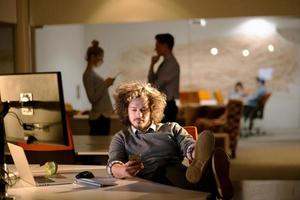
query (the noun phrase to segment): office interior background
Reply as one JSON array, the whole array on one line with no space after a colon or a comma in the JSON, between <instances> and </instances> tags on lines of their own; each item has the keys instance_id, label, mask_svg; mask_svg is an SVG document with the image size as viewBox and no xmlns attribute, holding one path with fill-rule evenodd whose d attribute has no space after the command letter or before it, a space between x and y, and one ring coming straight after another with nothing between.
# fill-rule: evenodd
<instances>
[{"instance_id":1,"label":"office interior background","mask_svg":"<svg viewBox=\"0 0 300 200\"><path fill-rule=\"evenodd\" d=\"M265 108L264 127L269 128L299 128L300 124L300 34L300 20L296 1L289 0L284 3L271 2L267 5L268 1L234 4L234 0L227 2L231 10L225 8L222 2L214 2L220 5L215 7L204 1L196 1L190 0L184 3L180 1L118 1L71 1L67 0L61 1L12 1L8 4L2 0L0 4L4 12L0 16L1 21L10 24L17 24L16 30L17 42L11 37L10 43L16 43L17 62L12 64L6 62L7 56L2 56L1 67L2 72L11 72L4 65L15 65L13 72L29 72L62 71L65 102L71 103L74 109L83 110L89 109L89 105L82 83L82 74L86 66L85 53L92 39L97 39L105 50L104 63L97 71L104 77L116 75L121 72L116 81L115 86L124 81L137 80L146 81L150 58L154 54L155 34L163 32L171 32L175 37L176 42L174 52L181 66L181 77L180 87L181 91L197 90L202 88L210 90L221 89L225 97L236 81L242 81L249 91L254 90L255 84L255 78L261 71L270 75L266 85L273 94ZM31 47L20 48L20 40L25 41ZM6 32L2 30L1 34L6 34L8 38L12 35L11 30ZM29 33L25 29L27 23L31 28ZM206 19L204 27L202 19ZM21 21L21 26L15 21ZM4 40L3 47L8 40ZM13 12L7 13L10 8ZM112 94L115 87L110 90Z\"/></svg>"}]
</instances>

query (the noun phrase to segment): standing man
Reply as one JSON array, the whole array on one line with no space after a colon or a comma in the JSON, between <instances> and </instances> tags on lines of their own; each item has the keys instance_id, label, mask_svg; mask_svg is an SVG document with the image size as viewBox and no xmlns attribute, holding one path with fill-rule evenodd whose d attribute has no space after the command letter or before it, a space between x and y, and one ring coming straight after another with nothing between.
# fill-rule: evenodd
<instances>
[{"instance_id":1,"label":"standing man","mask_svg":"<svg viewBox=\"0 0 300 200\"><path fill-rule=\"evenodd\" d=\"M176 117L178 112L178 108L176 104L175 99L179 99L179 88L180 68L178 63L172 52L174 44L174 37L168 33L158 34L155 37L156 40L155 49L158 54L152 57L149 71L148 76L148 82L152 84L158 88L162 92L166 95L167 99L167 103L166 107L164 111L164 118L161 122L172 122L176 121ZM154 66L157 62L161 56L163 56L163 62L159 66L156 72L154 72Z\"/></svg>"}]
</instances>

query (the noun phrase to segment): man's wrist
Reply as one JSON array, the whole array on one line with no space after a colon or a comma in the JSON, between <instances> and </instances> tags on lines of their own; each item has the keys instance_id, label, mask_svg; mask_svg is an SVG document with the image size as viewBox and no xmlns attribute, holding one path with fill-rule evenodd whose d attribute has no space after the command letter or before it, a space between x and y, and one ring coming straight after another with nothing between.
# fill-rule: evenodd
<instances>
[{"instance_id":1,"label":"man's wrist","mask_svg":"<svg viewBox=\"0 0 300 200\"><path fill-rule=\"evenodd\" d=\"M117 164L122 165L124 165L124 163L120 161L113 161L109 163L108 164L106 168L107 172L110 176L115 177L112 171L112 167Z\"/></svg>"}]
</instances>

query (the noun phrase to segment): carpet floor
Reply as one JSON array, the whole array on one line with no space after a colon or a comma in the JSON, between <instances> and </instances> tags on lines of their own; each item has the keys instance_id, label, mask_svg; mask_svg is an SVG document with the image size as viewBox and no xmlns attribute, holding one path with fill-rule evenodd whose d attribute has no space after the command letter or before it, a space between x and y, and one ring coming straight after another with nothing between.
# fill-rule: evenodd
<instances>
[{"instance_id":1,"label":"carpet floor","mask_svg":"<svg viewBox=\"0 0 300 200\"><path fill-rule=\"evenodd\" d=\"M278 129L274 130L267 130L266 134L240 138L237 149L237 154L236 158L231 160L231 176L233 180L300 180L300 129Z\"/></svg>"}]
</instances>

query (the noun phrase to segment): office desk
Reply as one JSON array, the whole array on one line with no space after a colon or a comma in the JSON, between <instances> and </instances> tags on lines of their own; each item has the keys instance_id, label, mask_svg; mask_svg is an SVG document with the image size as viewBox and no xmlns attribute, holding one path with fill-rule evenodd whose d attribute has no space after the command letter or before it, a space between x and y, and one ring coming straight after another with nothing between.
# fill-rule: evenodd
<instances>
[{"instance_id":1,"label":"office desk","mask_svg":"<svg viewBox=\"0 0 300 200\"><path fill-rule=\"evenodd\" d=\"M179 112L177 118L177 120L181 123L179 124L190 125L194 125L197 118L200 117L212 118L216 118L222 115L225 111L225 106L213 105L202 105L198 103L198 104L192 103L194 104L184 104L179 107Z\"/></svg>"},{"instance_id":2,"label":"office desk","mask_svg":"<svg viewBox=\"0 0 300 200\"><path fill-rule=\"evenodd\" d=\"M53 186L34 187L27 184L21 180L12 188L8 188L8 194L22 200L50 200L54 199L73 200L81 199L90 200L96 199L107 200L127 200L131 199L138 200L145 200L149 199L162 200L193 200L206 199L210 196L208 193L186 190L156 183L137 178L133 178L131 179L127 179L117 180L117 185L113 186L98 188L72 184ZM70 172L81 171L87 169L93 172L96 177L106 177L105 166L90 166L74 165L70 166L59 165L59 172L68 172L72 177L77 173L72 173Z\"/></svg>"},{"instance_id":3,"label":"office desk","mask_svg":"<svg viewBox=\"0 0 300 200\"><path fill-rule=\"evenodd\" d=\"M89 116L87 115L75 115L69 118L69 119L72 132L73 136L76 135L90 135L88 134L90 130L88 119L89 121ZM111 115L110 118L111 125L110 126L110 134L114 134L123 128L123 126L117 116L118 115Z\"/></svg>"}]
</instances>

